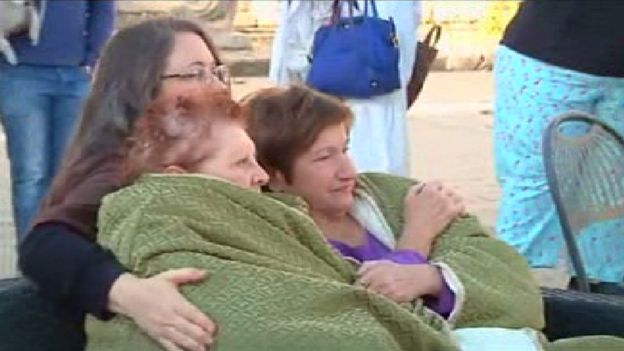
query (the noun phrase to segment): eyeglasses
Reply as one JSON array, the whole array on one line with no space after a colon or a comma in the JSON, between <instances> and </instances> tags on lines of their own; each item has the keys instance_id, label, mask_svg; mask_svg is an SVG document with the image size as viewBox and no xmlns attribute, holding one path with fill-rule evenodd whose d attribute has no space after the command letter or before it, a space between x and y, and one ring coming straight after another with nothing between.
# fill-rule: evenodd
<instances>
[{"instance_id":1,"label":"eyeglasses","mask_svg":"<svg viewBox=\"0 0 624 351\"><path fill-rule=\"evenodd\" d=\"M174 78L184 80L193 80L205 83L212 83L216 80L224 84L228 87L230 87L230 73L228 67L224 65L220 65L218 66L209 68L201 66L193 68L187 72L176 73L163 75L162 74L161 79L170 79Z\"/></svg>"}]
</instances>

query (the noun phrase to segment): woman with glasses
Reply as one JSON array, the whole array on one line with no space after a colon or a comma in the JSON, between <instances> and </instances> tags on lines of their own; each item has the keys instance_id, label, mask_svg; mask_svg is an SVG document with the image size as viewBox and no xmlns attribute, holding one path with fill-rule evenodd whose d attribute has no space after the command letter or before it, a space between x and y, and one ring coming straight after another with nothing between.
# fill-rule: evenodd
<instances>
[{"instance_id":1,"label":"woman with glasses","mask_svg":"<svg viewBox=\"0 0 624 351\"><path fill-rule=\"evenodd\" d=\"M19 264L23 274L39 286L41 294L62 305L79 322L86 313L105 320L117 313L129 317L145 332L167 350L203 350L212 343L215 327L212 321L184 298L178 291L179 286L200 281L205 277L203 272L193 268L171 270L144 280L126 272L115 257L96 243L97 233L96 218L102 197L120 188L120 161L123 157L124 140L132 133L134 122L154 99L165 94L197 85L220 92L229 89L229 75L222 63L210 38L197 24L184 20L166 18L151 20L120 30L110 41L103 52L77 132L68 149L62 168L56 177L31 231L19 247Z\"/></svg>"}]
</instances>

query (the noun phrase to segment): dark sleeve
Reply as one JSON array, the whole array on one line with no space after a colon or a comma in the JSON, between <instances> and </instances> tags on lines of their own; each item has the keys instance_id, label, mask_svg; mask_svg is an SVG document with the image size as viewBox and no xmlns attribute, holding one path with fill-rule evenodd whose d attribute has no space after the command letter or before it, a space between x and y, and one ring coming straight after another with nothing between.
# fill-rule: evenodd
<instances>
[{"instance_id":1,"label":"dark sleeve","mask_svg":"<svg viewBox=\"0 0 624 351\"><path fill-rule=\"evenodd\" d=\"M89 1L88 4L89 8L87 30L87 55L85 64L88 66L93 66L99 56L99 52L104 44L108 39L113 31L115 15L115 4L113 0L99 0L97 1Z\"/></svg>"},{"instance_id":2,"label":"dark sleeve","mask_svg":"<svg viewBox=\"0 0 624 351\"><path fill-rule=\"evenodd\" d=\"M69 309L68 313L74 316L80 316L89 313L100 319L109 319L114 315L107 310L108 293L113 283L125 270L111 253L95 243L87 240L71 227L61 223L47 222L40 224L33 228L18 248L19 258L18 264L23 274L37 284L42 295L58 302Z\"/></svg>"}]
</instances>

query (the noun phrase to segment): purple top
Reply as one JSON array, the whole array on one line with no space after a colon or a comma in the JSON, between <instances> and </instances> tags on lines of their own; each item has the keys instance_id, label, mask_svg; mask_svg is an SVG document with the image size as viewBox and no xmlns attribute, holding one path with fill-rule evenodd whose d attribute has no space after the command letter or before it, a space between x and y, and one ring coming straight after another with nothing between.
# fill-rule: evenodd
<instances>
[{"instance_id":1,"label":"purple top","mask_svg":"<svg viewBox=\"0 0 624 351\"><path fill-rule=\"evenodd\" d=\"M410 250L392 250L379 241L379 240L366 229L366 241L361 245L353 247L339 241L329 239L330 244L343 256L352 258L361 262L375 260L388 260L400 264L428 264L428 260L421 254L416 251ZM455 297L447 282L443 279L443 287L438 296L424 298L425 305L446 318L449 316L455 304Z\"/></svg>"}]
</instances>

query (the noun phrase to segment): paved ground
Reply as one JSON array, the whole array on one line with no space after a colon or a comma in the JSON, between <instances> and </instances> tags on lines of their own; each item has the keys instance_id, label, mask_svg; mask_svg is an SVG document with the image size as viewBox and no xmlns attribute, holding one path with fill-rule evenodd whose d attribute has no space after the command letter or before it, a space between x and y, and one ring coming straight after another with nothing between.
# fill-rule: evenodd
<instances>
[{"instance_id":1,"label":"paved ground","mask_svg":"<svg viewBox=\"0 0 624 351\"><path fill-rule=\"evenodd\" d=\"M409 113L408 120L409 124L411 175L423 180L440 179L457 186L466 199L470 210L479 216L488 227L493 227L496 213L496 204L499 194L493 171L491 130L492 126L491 108L493 95L490 72L481 71L477 72L432 72L419 100ZM14 275L13 231L11 223L8 166L5 156L4 145L4 136L0 134L0 140L3 148L0 152L0 277ZM256 89L269 85L268 80L261 78L242 78L235 81L233 87L235 95L240 97ZM544 280L548 281L554 279L548 275Z\"/></svg>"}]
</instances>

